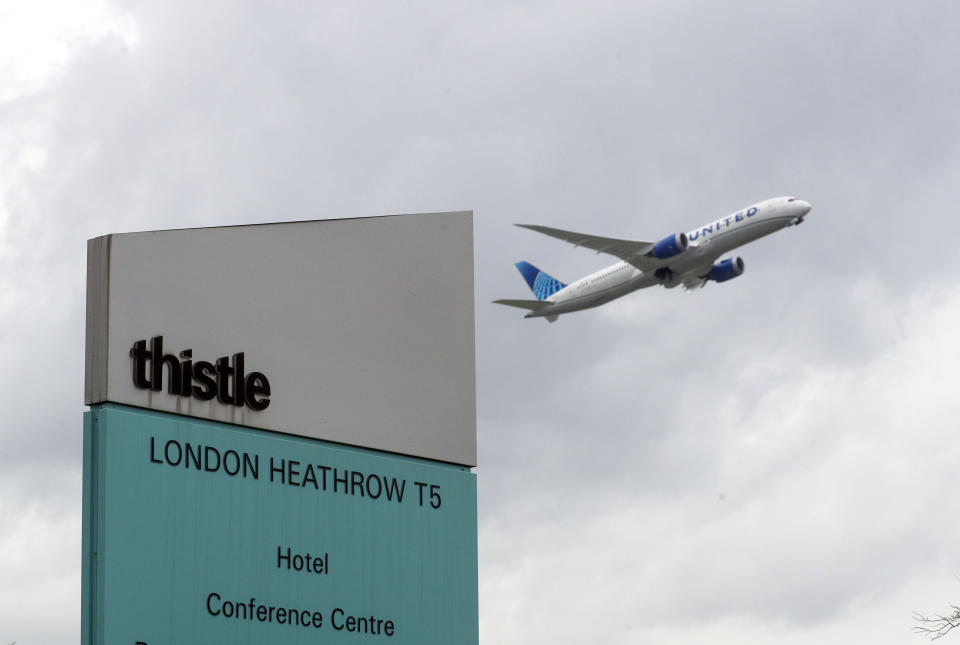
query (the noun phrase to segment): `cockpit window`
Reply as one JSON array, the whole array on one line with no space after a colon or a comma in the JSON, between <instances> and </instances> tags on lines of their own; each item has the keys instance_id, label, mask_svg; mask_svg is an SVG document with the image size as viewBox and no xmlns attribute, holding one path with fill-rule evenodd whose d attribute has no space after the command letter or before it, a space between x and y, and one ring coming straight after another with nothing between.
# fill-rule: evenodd
<instances>
[{"instance_id":1,"label":"cockpit window","mask_svg":"<svg viewBox=\"0 0 960 645\"><path fill-rule=\"evenodd\" d=\"M790 202L794 201L798 198L792 197L791 197L786 201Z\"/></svg>"}]
</instances>

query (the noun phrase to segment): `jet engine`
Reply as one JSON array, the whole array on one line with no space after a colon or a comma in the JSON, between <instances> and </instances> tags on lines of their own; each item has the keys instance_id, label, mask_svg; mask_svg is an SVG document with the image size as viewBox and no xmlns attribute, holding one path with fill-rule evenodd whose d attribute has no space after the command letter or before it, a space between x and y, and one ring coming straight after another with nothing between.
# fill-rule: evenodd
<instances>
[{"instance_id":1,"label":"jet engine","mask_svg":"<svg viewBox=\"0 0 960 645\"><path fill-rule=\"evenodd\" d=\"M689 242L686 234L681 232L667 237L654 244L652 251L653 255L659 259L665 259L676 255L686 250L689 246Z\"/></svg>"},{"instance_id":2,"label":"jet engine","mask_svg":"<svg viewBox=\"0 0 960 645\"><path fill-rule=\"evenodd\" d=\"M745 264L740 256L734 258L730 258L716 263L712 266L709 275L709 279L719 282L723 282L740 276L744 272Z\"/></svg>"}]
</instances>

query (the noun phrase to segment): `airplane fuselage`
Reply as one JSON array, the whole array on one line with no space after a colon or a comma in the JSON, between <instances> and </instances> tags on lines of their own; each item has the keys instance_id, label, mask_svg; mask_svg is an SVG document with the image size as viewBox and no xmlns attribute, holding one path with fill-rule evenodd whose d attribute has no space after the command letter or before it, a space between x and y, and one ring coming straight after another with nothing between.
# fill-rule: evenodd
<instances>
[{"instance_id":1,"label":"airplane fuselage","mask_svg":"<svg viewBox=\"0 0 960 645\"><path fill-rule=\"evenodd\" d=\"M690 245L684 252L656 262L654 267L642 269L624 260L616 263L569 284L546 299L543 307L528 313L525 317L550 317L598 306L642 288L659 285L671 288L681 284L688 286L695 282L702 285L706 280L712 266L723 254L781 229L801 222L811 207L809 203L790 197L780 197L763 201L685 233Z\"/></svg>"}]
</instances>

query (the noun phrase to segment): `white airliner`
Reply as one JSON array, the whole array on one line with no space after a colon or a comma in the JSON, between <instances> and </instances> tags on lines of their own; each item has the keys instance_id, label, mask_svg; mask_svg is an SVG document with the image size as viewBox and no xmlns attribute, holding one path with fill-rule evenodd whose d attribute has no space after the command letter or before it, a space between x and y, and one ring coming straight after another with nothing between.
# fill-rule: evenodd
<instances>
[{"instance_id":1,"label":"white airliner","mask_svg":"<svg viewBox=\"0 0 960 645\"><path fill-rule=\"evenodd\" d=\"M559 315L599 306L636 290L658 284L671 289L681 284L688 289L704 286L708 281L723 282L739 276L744 272L744 263L740 256L719 260L721 256L738 247L786 227L802 223L811 208L811 203L792 197L778 197L763 201L686 233L676 233L656 242L634 241L602 237L536 225L517 225L573 244L618 257L621 261L569 284L565 284L526 262L517 262L516 266L534 293L536 300L501 299L493 302L529 310L525 317L543 317L553 323Z\"/></svg>"}]
</instances>

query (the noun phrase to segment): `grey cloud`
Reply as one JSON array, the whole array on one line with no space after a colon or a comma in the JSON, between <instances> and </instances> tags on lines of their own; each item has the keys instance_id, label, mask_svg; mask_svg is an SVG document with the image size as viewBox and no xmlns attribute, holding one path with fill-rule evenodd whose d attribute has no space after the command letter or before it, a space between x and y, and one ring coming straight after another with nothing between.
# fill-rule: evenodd
<instances>
[{"instance_id":1,"label":"grey cloud","mask_svg":"<svg viewBox=\"0 0 960 645\"><path fill-rule=\"evenodd\" d=\"M954 6L948 3L860 6L820 3L796 5L469 3L365 5L329 3L312 7L135 2L114 5L136 18L140 39L133 48L110 37L87 44L42 94L0 106L5 133L0 158L8 170L27 141L47 150L43 170L4 183L0 269L3 355L21 368L0 385L19 405L0 441L5 461L29 464L27 480L78 464L84 239L111 231L470 208L476 211L482 618L484 640L660 642L667 624L674 640L727 635L739 616L795 635L840 625L864 598L893 603L897 589L940 566L918 554L924 549L949 560L950 527L931 533L918 526L953 479L942 460L890 447L910 436L911 417L898 415L896 373L873 391L860 381L889 368L883 361L923 335L923 310L938 308L956 292L957 260L949 245L957 161ZM564 280L603 266L607 259L508 225L535 222L642 240L685 229L776 194L798 194L815 204L806 224L742 249L748 272L736 281L688 294L651 289L549 326L488 302L527 293L511 262L526 258ZM949 443L946 397L902 384L910 401L929 408L924 447ZM20 516L33 503L61 512L77 499L6 487ZM769 633L744 629L742 641L768 642ZM900 470L892 489L880 477L886 465ZM874 524L863 509L883 506L885 519ZM873 413L865 420L846 410L843 402ZM49 369L56 355L75 369ZM860 463L857 445L879 465ZM936 354L916 358L933 371ZM63 394L54 401L37 383Z\"/></svg>"}]
</instances>

